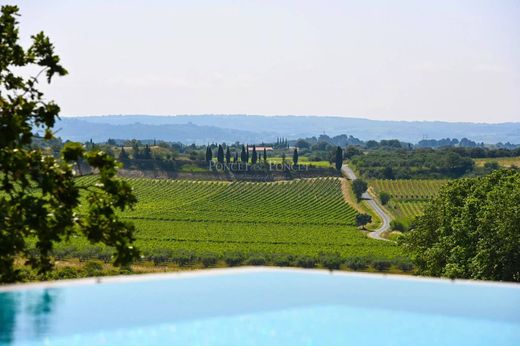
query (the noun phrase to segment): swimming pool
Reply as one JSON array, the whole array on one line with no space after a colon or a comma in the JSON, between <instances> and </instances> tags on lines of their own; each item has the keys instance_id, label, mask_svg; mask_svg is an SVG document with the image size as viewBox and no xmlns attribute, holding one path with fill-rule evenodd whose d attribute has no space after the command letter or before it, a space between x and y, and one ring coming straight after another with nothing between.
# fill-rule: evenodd
<instances>
[{"instance_id":1,"label":"swimming pool","mask_svg":"<svg viewBox=\"0 0 520 346\"><path fill-rule=\"evenodd\" d=\"M425 279L406 277L291 269L257 268L214 270L177 274L135 276L126 278L103 278L99 284L95 279L59 283L0 287L0 344L101 345L415 345L520 345L520 285Z\"/></svg>"}]
</instances>

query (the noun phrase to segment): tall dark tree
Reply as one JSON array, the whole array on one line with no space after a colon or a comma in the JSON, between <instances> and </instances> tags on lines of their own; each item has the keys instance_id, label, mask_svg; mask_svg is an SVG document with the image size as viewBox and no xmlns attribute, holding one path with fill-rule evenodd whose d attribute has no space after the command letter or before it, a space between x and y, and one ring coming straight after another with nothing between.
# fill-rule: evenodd
<instances>
[{"instance_id":1,"label":"tall dark tree","mask_svg":"<svg viewBox=\"0 0 520 346\"><path fill-rule=\"evenodd\" d=\"M336 149L335 162L335 166L338 171L342 169L341 168L343 164L343 151L341 147L339 145Z\"/></svg>"},{"instance_id":2,"label":"tall dark tree","mask_svg":"<svg viewBox=\"0 0 520 346\"><path fill-rule=\"evenodd\" d=\"M62 76L67 74L48 37L42 32L32 36L31 46L26 50L19 44L18 7L5 5L1 7L0 24L0 164L1 170L0 193L0 282L16 281L21 273L15 266L15 260L23 258L40 273L48 272L53 266L52 252L56 243L80 233L89 243L102 243L115 249L115 265L127 264L139 254L133 246L134 236L134 225L121 220L118 212L134 206L136 199L128 182L116 179L117 167L115 159L104 152L95 150L87 152L80 143L67 142L62 150L60 159L47 155L40 149L31 146L34 136L35 127L44 131L44 141L50 141L55 137L52 131L60 110L59 105L45 99L43 93L37 89L39 77L43 72L48 83L56 76ZM82 159L98 173L92 184L78 187L72 168ZM36 67L41 71L35 76L27 78L23 67L29 67L28 73ZM81 200L88 201L88 206L80 207ZM84 193L85 198L80 199L80 188Z\"/></svg>"},{"instance_id":3,"label":"tall dark tree","mask_svg":"<svg viewBox=\"0 0 520 346\"><path fill-rule=\"evenodd\" d=\"M212 161L213 157L212 151L209 145L208 145L206 149L206 155L205 153L206 162L208 162Z\"/></svg>"},{"instance_id":4,"label":"tall dark tree","mask_svg":"<svg viewBox=\"0 0 520 346\"><path fill-rule=\"evenodd\" d=\"M152 159L152 153L150 148L149 145L145 145L145 147L143 151L142 158L145 159Z\"/></svg>"},{"instance_id":5,"label":"tall dark tree","mask_svg":"<svg viewBox=\"0 0 520 346\"><path fill-rule=\"evenodd\" d=\"M296 165L298 164L298 160L299 158L297 149L295 148L293 152L293 164Z\"/></svg>"},{"instance_id":6,"label":"tall dark tree","mask_svg":"<svg viewBox=\"0 0 520 346\"><path fill-rule=\"evenodd\" d=\"M140 152L139 146L139 142L137 141L133 141L132 146L132 153L133 159L140 159L142 156Z\"/></svg>"},{"instance_id":7,"label":"tall dark tree","mask_svg":"<svg viewBox=\"0 0 520 346\"><path fill-rule=\"evenodd\" d=\"M384 179L395 179L395 176L393 170L391 166L386 166L383 170L382 174L383 174Z\"/></svg>"},{"instance_id":8,"label":"tall dark tree","mask_svg":"<svg viewBox=\"0 0 520 346\"><path fill-rule=\"evenodd\" d=\"M217 161L220 163L224 163L224 151L222 145L219 144L217 154Z\"/></svg>"},{"instance_id":9,"label":"tall dark tree","mask_svg":"<svg viewBox=\"0 0 520 346\"><path fill-rule=\"evenodd\" d=\"M247 162L248 158L248 157L245 146L243 145L242 144L241 152L240 156L241 162Z\"/></svg>"},{"instance_id":10,"label":"tall dark tree","mask_svg":"<svg viewBox=\"0 0 520 346\"><path fill-rule=\"evenodd\" d=\"M252 156L251 160L252 164L256 164L258 160L258 155L256 150L256 146L254 145L253 144Z\"/></svg>"},{"instance_id":11,"label":"tall dark tree","mask_svg":"<svg viewBox=\"0 0 520 346\"><path fill-rule=\"evenodd\" d=\"M238 152L235 152L234 158L233 161L234 163L238 162Z\"/></svg>"},{"instance_id":12,"label":"tall dark tree","mask_svg":"<svg viewBox=\"0 0 520 346\"><path fill-rule=\"evenodd\" d=\"M245 162L249 162L250 157L249 150L249 145L246 145L246 158Z\"/></svg>"},{"instance_id":13,"label":"tall dark tree","mask_svg":"<svg viewBox=\"0 0 520 346\"><path fill-rule=\"evenodd\" d=\"M127 152L125 150L123 146L121 148L120 154L119 152L118 160L121 161L128 160L129 157Z\"/></svg>"},{"instance_id":14,"label":"tall dark tree","mask_svg":"<svg viewBox=\"0 0 520 346\"><path fill-rule=\"evenodd\" d=\"M263 157L265 163L267 160L267 152L266 147L264 147L263 152Z\"/></svg>"},{"instance_id":15,"label":"tall dark tree","mask_svg":"<svg viewBox=\"0 0 520 346\"><path fill-rule=\"evenodd\" d=\"M226 155L225 153L226 162L228 165L231 161L231 155L230 150L228 145L226 148Z\"/></svg>"}]
</instances>

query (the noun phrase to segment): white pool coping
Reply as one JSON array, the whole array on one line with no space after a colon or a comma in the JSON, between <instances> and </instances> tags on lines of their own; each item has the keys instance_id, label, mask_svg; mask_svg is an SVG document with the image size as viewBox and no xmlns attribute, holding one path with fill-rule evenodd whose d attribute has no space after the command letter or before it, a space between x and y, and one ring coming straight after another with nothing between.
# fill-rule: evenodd
<instances>
[{"instance_id":1,"label":"white pool coping","mask_svg":"<svg viewBox=\"0 0 520 346\"><path fill-rule=\"evenodd\" d=\"M324 269L309 269L289 267L247 266L246 267L205 269L162 273L150 273L126 275L108 276L73 279L13 284L0 285L0 293L4 292L21 291L33 289L54 288L82 285L90 285L131 282L138 282L189 278L252 273L277 272L295 273L315 275L326 275L356 277L378 279L446 283L458 285L468 285L508 287L513 288L520 289L520 284L512 282L482 281L478 280L456 279L425 277L409 275L377 273L340 271L336 270L332 271Z\"/></svg>"}]
</instances>

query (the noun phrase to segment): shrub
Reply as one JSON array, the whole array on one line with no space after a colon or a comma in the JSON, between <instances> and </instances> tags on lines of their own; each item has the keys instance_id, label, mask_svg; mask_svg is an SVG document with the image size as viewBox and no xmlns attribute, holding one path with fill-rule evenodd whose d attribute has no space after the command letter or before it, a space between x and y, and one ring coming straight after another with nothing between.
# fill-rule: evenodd
<instances>
[{"instance_id":1,"label":"shrub","mask_svg":"<svg viewBox=\"0 0 520 346\"><path fill-rule=\"evenodd\" d=\"M337 254L322 254L324 255L320 256L320 261L323 266L324 267L330 270L339 269L340 266L342 262L341 257Z\"/></svg>"},{"instance_id":2,"label":"shrub","mask_svg":"<svg viewBox=\"0 0 520 346\"><path fill-rule=\"evenodd\" d=\"M70 246L66 246L64 247L58 248L53 250L53 254L56 259L58 260L62 260L62 259L74 257L74 253L77 251L75 247Z\"/></svg>"},{"instance_id":3,"label":"shrub","mask_svg":"<svg viewBox=\"0 0 520 346\"><path fill-rule=\"evenodd\" d=\"M92 246L82 249L76 251L76 256L73 257L78 257L81 262L87 261L91 259L97 258L98 255L103 252L102 248L98 246Z\"/></svg>"},{"instance_id":4,"label":"shrub","mask_svg":"<svg viewBox=\"0 0 520 346\"><path fill-rule=\"evenodd\" d=\"M266 262L266 260L264 256L260 255L253 255L247 259L246 264L249 265L264 265Z\"/></svg>"},{"instance_id":5,"label":"shrub","mask_svg":"<svg viewBox=\"0 0 520 346\"><path fill-rule=\"evenodd\" d=\"M298 256L295 260L295 265L299 267L307 268L311 268L315 267L316 263L316 261L314 258L307 256Z\"/></svg>"},{"instance_id":6,"label":"shrub","mask_svg":"<svg viewBox=\"0 0 520 346\"><path fill-rule=\"evenodd\" d=\"M159 250L154 251L150 258L154 265L162 265L168 262L172 256L172 251L167 249L157 249Z\"/></svg>"},{"instance_id":7,"label":"shrub","mask_svg":"<svg viewBox=\"0 0 520 346\"><path fill-rule=\"evenodd\" d=\"M379 197L382 205L386 205L389 201L391 197L392 196L388 193L383 191L381 193L380 191Z\"/></svg>"},{"instance_id":8,"label":"shrub","mask_svg":"<svg viewBox=\"0 0 520 346\"><path fill-rule=\"evenodd\" d=\"M241 265L244 259L243 254L239 252L228 252L224 254L224 260L228 266L236 266Z\"/></svg>"},{"instance_id":9,"label":"shrub","mask_svg":"<svg viewBox=\"0 0 520 346\"><path fill-rule=\"evenodd\" d=\"M71 279L85 277L85 272L79 269L72 267L66 267L54 271L53 279Z\"/></svg>"},{"instance_id":10,"label":"shrub","mask_svg":"<svg viewBox=\"0 0 520 346\"><path fill-rule=\"evenodd\" d=\"M352 258L350 259L349 259L345 262L347 266L351 269L355 271L360 270L366 269L368 266L367 260L363 258Z\"/></svg>"},{"instance_id":11,"label":"shrub","mask_svg":"<svg viewBox=\"0 0 520 346\"><path fill-rule=\"evenodd\" d=\"M100 274L103 270L103 262L102 262L98 260L90 260L85 263L85 264L83 268L89 277L90 276L95 276Z\"/></svg>"},{"instance_id":12,"label":"shrub","mask_svg":"<svg viewBox=\"0 0 520 346\"><path fill-rule=\"evenodd\" d=\"M392 229L392 230L397 231L403 232L407 230L407 228L405 224L401 220L397 220L397 219L391 221L390 225Z\"/></svg>"},{"instance_id":13,"label":"shrub","mask_svg":"<svg viewBox=\"0 0 520 346\"><path fill-rule=\"evenodd\" d=\"M399 262L397 265L400 270L404 272L408 272L412 270L413 268L413 264L410 262Z\"/></svg>"},{"instance_id":14,"label":"shrub","mask_svg":"<svg viewBox=\"0 0 520 346\"><path fill-rule=\"evenodd\" d=\"M172 262L176 263L180 266L184 266L189 265L194 263L196 259L194 253L191 251L182 250L178 250L174 252L172 252L171 257Z\"/></svg>"},{"instance_id":15,"label":"shrub","mask_svg":"<svg viewBox=\"0 0 520 346\"><path fill-rule=\"evenodd\" d=\"M205 253L200 256L200 259L204 267L208 267L216 265L218 258L214 253Z\"/></svg>"},{"instance_id":16,"label":"shrub","mask_svg":"<svg viewBox=\"0 0 520 346\"><path fill-rule=\"evenodd\" d=\"M384 260L377 260L372 263L373 268L377 270L378 271L385 271L389 269L391 265L392 264L388 261Z\"/></svg>"},{"instance_id":17,"label":"shrub","mask_svg":"<svg viewBox=\"0 0 520 346\"><path fill-rule=\"evenodd\" d=\"M495 170L500 169L498 162L485 162L484 164L484 168L489 171L491 171Z\"/></svg>"},{"instance_id":18,"label":"shrub","mask_svg":"<svg viewBox=\"0 0 520 346\"><path fill-rule=\"evenodd\" d=\"M289 266L291 262L291 259L289 255L278 254L273 257L272 261L274 265L284 267Z\"/></svg>"},{"instance_id":19,"label":"shrub","mask_svg":"<svg viewBox=\"0 0 520 346\"><path fill-rule=\"evenodd\" d=\"M107 248L108 249L103 249L101 252L96 255L96 258L104 262L104 263L108 263L111 262L112 258L112 252L111 250Z\"/></svg>"},{"instance_id":20,"label":"shrub","mask_svg":"<svg viewBox=\"0 0 520 346\"><path fill-rule=\"evenodd\" d=\"M134 274L133 270L132 270L131 266L127 265L128 266L123 266L119 269L117 273L119 274L126 275Z\"/></svg>"}]
</instances>

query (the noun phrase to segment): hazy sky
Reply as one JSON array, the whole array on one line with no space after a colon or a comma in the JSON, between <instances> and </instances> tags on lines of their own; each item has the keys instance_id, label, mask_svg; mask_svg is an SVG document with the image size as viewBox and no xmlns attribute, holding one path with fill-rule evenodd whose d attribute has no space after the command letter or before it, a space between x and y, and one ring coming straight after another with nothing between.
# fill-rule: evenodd
<instances>
[{"instance_id":1,"label":"hazy sky","mask_svg":"<svg viewBox=\"0 0 520 346\"><path fill-rule=\"evenodd\" d=\"M253 114L336 115L365 117L375 119L472 121L490 122L520 121L520 0L417 1L302 1L216 1L122 1L93 0L77 1L11 1L21 6L21 34L24 39L43 29L52 39L70 75L57 80L45 91L60 104L64 115L123 114Z\"/></svg>"}]
</instances>

